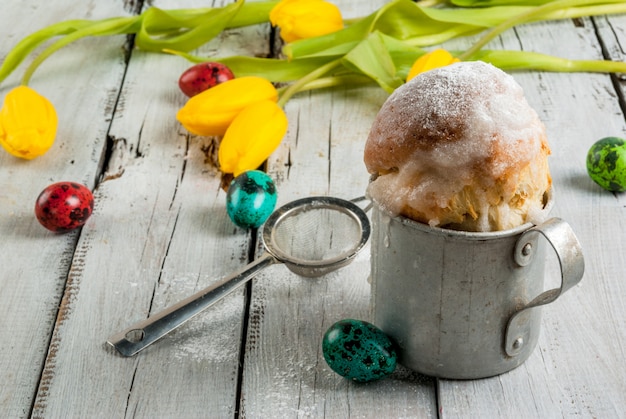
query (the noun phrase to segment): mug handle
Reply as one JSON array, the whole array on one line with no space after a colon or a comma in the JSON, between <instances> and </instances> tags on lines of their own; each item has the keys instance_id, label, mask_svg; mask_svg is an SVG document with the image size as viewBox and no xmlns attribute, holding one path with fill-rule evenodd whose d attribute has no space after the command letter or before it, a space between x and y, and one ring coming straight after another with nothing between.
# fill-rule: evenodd
<instances>
[{"instance_id":1,"label":"mug handle","mask_svg":"<svg viewBox=\"0 0 626 419\"><path fill-rule=\"evenodd\" d=\"M519 310L512 314L508 321L505 336L505 351L510 356L515 356L519 354L528 340L530 332L527 323L529 319L530 309L551 303L566 291L575 285L582 279L584 271L584 260L581 246L572 229L568 223L558 218L553 218L524 232L517 242L514 255L515 262L520 266L526 266L531 262L538 240L539 234L543 235L554 249L559 260L561 275L561 287L545 291Z\"/></svg>"}]
</instances>

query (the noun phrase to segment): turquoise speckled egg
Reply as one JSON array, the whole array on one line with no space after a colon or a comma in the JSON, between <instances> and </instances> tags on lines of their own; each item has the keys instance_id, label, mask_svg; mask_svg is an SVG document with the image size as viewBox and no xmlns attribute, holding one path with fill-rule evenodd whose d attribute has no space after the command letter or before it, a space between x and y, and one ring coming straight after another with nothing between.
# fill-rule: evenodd
<instances>
[{"instance_id":1,"label":"turquoise speckled egg","mask_svg":"<svg viewBox=\"0 0 626 419\"><path fill-rule=\"evenodd\" d=\"M615 137L606 137L596 142L590 149L587 155L586 165L588 173L592 180L605 189L614 192L622 192L626 190L626 140Z\"/></svg>"},{"instance_id":2,"label":"turquoise speckled egg","mask_svg":"<svg viewBox=\"0 0 626 419\"><path fill-rule=\"evenodd\" d=\"M277 194L275 185L272 179L268 175L263 172L254 170L245 172L236 177L231 183L227 192L226 203L227 212L232 221L238 226L244 228L255 228L264 223L274 210L277 200Z\"/></svg>"},{"instance_id":3,"label":"turquoise speckled egg","mask_svg":"<svg viewBox=\"0 0 626 419\"><path fill-rule=\"evenodd\" d=\"M372 324L360 320L346 319L338 322L331 326L324 335L322 346L324 358L331 369L340 375L358 382L368 382L380 379L389 375L395 370L397 362L397 353L394 344L386 334Z\"/></svg>"}]
</instances>

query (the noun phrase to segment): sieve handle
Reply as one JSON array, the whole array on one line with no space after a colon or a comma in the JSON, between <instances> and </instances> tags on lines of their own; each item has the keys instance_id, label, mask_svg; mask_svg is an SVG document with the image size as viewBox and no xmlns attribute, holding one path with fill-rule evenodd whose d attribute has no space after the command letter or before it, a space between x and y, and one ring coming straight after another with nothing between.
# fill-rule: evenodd
<instances>
[{"instance_id":1,"label":"sieve handle","mask_svg":"<svg viewBox=\"0 0 626 419\"><path fill-rule=\"evenodd\" d=\"M238 288L249 280L262 269L280 261L266 251L262 256L239 271L152 316L131 326L123 331L109 337L107 343L112 346L121 354L125 356L133 356L161 338Z\"/></svg>"}]
</instances>

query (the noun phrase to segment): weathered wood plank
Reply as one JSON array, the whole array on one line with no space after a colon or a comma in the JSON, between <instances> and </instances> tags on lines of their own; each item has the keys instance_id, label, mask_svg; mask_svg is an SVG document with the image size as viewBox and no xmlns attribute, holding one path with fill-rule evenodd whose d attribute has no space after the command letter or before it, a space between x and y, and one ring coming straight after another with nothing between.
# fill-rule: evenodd
<instances>
[{"instance_id":1,"label":"weathered wood plank","mask_svg":"<svg viewBox=\"0 0 626 419\"><path fill-rule=\"evenodd\" d=\"M597 187L586 174L585 161L587 150L597 139L610 135L623 135L625 131L624 118L609 76L592 74L514 73L515 77L524 88L527 98L546 125L552 150L551 162L556 204L553 215L563 218L571 224L583 246L586 259L586 273L581 283L552 304L543 309L542 331L537 349L521 367L501 376L477 381L439 381L439 394L443 415L451 417L620 417L626 404L624 353L624 287L619 278L626 267L623 242L617 238L624 237L624 209L615 196ZM538 51L568 58L601 59L602 55L590 20L584 19L576 22L568 21L528 25L502 37L500 41L505 48ZM550 272L553 277L558 274L556 260L552 257ZM553 287L559 283L551 279Z\"/></svg>"},{"instance_id":2,"label":"weathered wood plank","mask_svg":"<svg viewBox=\"0 0 626 419\"><path fill-rule=\"evenodd\" d=\"M208 414L217 417L233 416L235 412L244 299L244 292L238 292L135 358L122 358L104 344L107 337L205 287L247 262L249 235L233 226L225 212L225 194L220 188L220 177L209 161L212 140L188 135L175 119L175 113L186 100L177 87L178 77L190 64L178 57L146 53L135 50L132 55L110 133L113 144L112 157L103 181L95 190L96 210L79 241L59 319L52 341L53 352L47 358L42 382L37 396L34 415L41 417L60 417L71 407L72 416L81 417L103 416L110 417L189 417ZM245 54L267 53L267 27L257 27L223 36L202 50ZM154 5L165 8L207 6L206 2L163 2Z\"/></svg>"},{"instance_id":3,"label":"weathered wood plank","mask_svg":"<svg viewBox=\"0 0 626 419\"><path fill-rule=\"evenodd\" d=\"M188 64L179 58L133 51L126 73L124 37L86 39L55 54L38 71L30 84L53 101L60 115L59 139L47 156L27 163L0 152L0 236L0 313L4 324L0 331L0 411L7 417L28 417L32 410L33 417L233 417L239 413L248 417L431 417L439 415L455 417L622 417L626 401L624 284L624 196L603 191L586 176L584 158L591 143L606 135L626 136L624 82L605 75L526 73L514 74L547 126L553 150L551 164L557 203L554 214L570 221L583 244L587 262L586 278L557 302L545 308L539 347L522 367L496 378L472 381L433 380L400 368L391 378L366 385L353 384L330 371L321 354L321 336L333 322L347 317L369 320L369 248L346 268L318 279L299 278L280 265L270 268L253 281L249 320L244 319L246 292L237 292L135 358L121 358L103 342L110 335L211 283L247 263L254 238L229 223L217 172L208 161L213 143L211 139L189 136L173 117L184 101L175 81ZM350 198L363 194L368 178L361 157L370 124L387 95L376 87L359 90L341 89L299 95L286 106L291 126L284 142L268 163L268 171L278 182L280 203L318 193ZM75 180L94 186L109 135L112 157L103 181L95 191L97 210L82 231L64 235L48 234L35 220L32 207L37 194L52 181ZM76 16L94 18L131 14L134 1L105 4L29 0L3 4L0 21L0 57L31 28L14 22L29 21L35 28ZM574 58L600 58L602 54L591 19L526 26L504 36L495 44L510 49L521 48ZM268 27L233 31L202 49L200 53L268 53ZM594 19L608 55L624 60L626 16ZM346 16L363 16L386 1L337 1ZM166 8L208 5L201 0L161 0L153 4ZM17 83L18 73L0 86L0 98ZM556 275L555 260L551 260L550 274Z\"/></svg>"},{"instance_id":4,"label":"weathered wood plank","mask_svg":"<svg viewBox=\"0 0 626 419\"><path fill-rule=\"evenodd\" d=\"M604 52L608 59L615 61L626 61L626 16L622 15L617 16L601 17L594 18L593 21L597 27L598 36L603 47ZM614 83L618 92L617 98L619 101L622 113L626 113L626 75L622 74L613 76Z\"/></svg>"},{"instance_id":5,"label":"weathered wood plank","mask_svg":"<svg viewBox=\"0 0 626 419\"><path fill-rule=\"evenodd\" d=\"M401 369L390 378L374 383L359 385L337 375L326 365L321 349L323 333L335 322L345 318L371 319L369 304L369 246L347 267L317 279L296 276L281 265L263 273L254 281L246 346L242 395L242 413L247 417L435 417L436 413L434 380ZM355 90L341 89L300 94L285 106L291 126L283 143L270 159L267 170L278 182L279 199L281 203L312 195L330 195L348 199L364 195L369 176L363 163L363 149L372 121L388 94L376 87ZM359 2L337 1L343 12L364 15L385 2Z\"/></svg>"},{"instance_id":6,"label":"weathered wood plank","mask_svg":"<svg viewBox=\"0 0 626 419\"><path fill-rule=\"evenodd\" d=\"M41 372L79 232L62 235L52 234L39 225L34 216L34 203L39 193L50 183L65 180L79 181L93 188L104 146L113 108L125 68L124 55L125 36L85 40L81 45L71 45L46 61L35 74L30 85L54 103L59 117L59 129L56 143L46 155L31 161L20 160L1 150L0 155L0 204L3 214L0 218L0 289L0 316L4 325L0 328L1 355L0 360L0 410L5 417L24 417L29 414ZM115 15L127 15L130 11L125 2L74 3L58 0L44 1L3 1L0 14L0 61L4 59L9 50L24 36L51 23L73 18L94 18ZM24 65L0 86L0 99L18 83L24 69Z\"/></svg>"}]
</instances>

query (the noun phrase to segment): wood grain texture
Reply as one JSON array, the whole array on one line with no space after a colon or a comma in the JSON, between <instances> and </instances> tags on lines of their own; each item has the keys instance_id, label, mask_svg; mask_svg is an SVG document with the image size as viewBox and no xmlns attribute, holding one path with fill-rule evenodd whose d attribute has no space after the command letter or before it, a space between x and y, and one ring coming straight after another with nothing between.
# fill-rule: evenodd
<instances>
[{"instance_id":1,"label":"wood grain texture","mask_svg":"<svg viewBox=\"0 0 626 419\"><path fill-rule=\"evenodd\" d=\"M568 220L582 244L586 262L586 273L580 284L543 309L542 329L538 346L530 358L519 368L497 377L476 381L439 381L439 394L443 416L454 417L621 417L626 403L624 352L623 302L626 295L619 273L624 270L623 223L624 208L616 196L601 189L587 177L585 162L587 151L596 140L609 135L623 136L625 131L624 117L610 76L598 74L561 74L532 72L513 74L524 89L529 102L538 112L547 129L552 152L550 163L556 202L552 215ZM591 19L526 25L502 36L498 42L503 48L537 51L568 58L587 59L602 59L602 54ZM558 285L558 261L551 257L548 284Z\"/></svg>"},{"instance_id":2,"label":"wood grain texture","mask_svg":"<svg viewBox=\"0 0 626 419\"><path fill-rule=\"evenodd\" d=\"M369 306L369 246L348 266L330 274L314 279L300 277L279 266L254 281L244 368L242 412L246 417L375 417L435 417L436 411L434 380L401 369L389 379L364 385L351 382L335 374L325 363L321 349L322 334L334 323L347 317L372 321ZM285 142L269 162L269 173L280 179L279 192L283 201L310 195L330 195L348 199L364 195L369 177L362 161L364 143L372 120L387 95L380 88L373 87L360 91L370 100L356 101L352 91L343 89L301 95L287 105L288 118L298 126L290 128Z\"/></svg>"},{"instance_id":3,"label":"wood grain texture","mask_svg":"<svg viewBox=\"0 0 626 419\"><path fill-rule=\"evenodd\" d=\"M321 349L322 334L335 322L347 318L371 320L369 308L369 246L348 266L318 279L303 278L293 274L284 267L276 267L261 276L253 283L242 392L242 414L246 417L435 417L436 413L434 380L401 369L389 379L365 385L353 383L335 374L325 363ZM364 195L369 176L363 163L363 149L372 121L388 94L376 86L359 90L341 89L300 94L286 105L290 125L286 138L268 162L268 172L278 181L279 199L282 203L311 195L329 195L350 199ZM362 2L337 2L343 10L352 10L357 16L368 14ZM372 10L384 2L368 4Z\"/></svg>"},{"instance_id":4,"label":"wood grain texture","mask_svg":"<svg viewBox=\"0 0 626 419\"><path fill-rule=\"evenodd\" d=\"M93 188L114 105L124 72L124 54L125 36L87 40L81 45L69 46L45 62L34 75L30 85L50 100L57 108L61 130L52 149L43 157L26 162L4 152L0 153L0 204L3 214L0 218L0 315L3 324L0 328L0 380L3 384L0 389L0 410L5 417L24 417L29 415L46 354L57 350L53 344L49 349L50 338L74 255L79 231L64 235L51 234L39 224L33 215L35 201L38 195L48 184L58 181L71 180L81 182ZM61 1L3 2L0 18L2 37L0 52L1 60L16 42L36 28L69 18L90 18L129 14L122 2L82 2L78 4ZM0 98L16 85L25 67L23 66L0 86Z\"/></svg>"},{"instance_id":5,"label":"wood grain texture","mask_svg":"<svg viewBox=\"0 0 626 419\"><path fill-rule=\"evenodd\" d=\"M339 377L326 365L321 350L322 335L336 321L346 318L370 320L369 247L345 268L317 279L302 278L280 265L270 267L251 282L137 356L124 359L105 343L108 336L153 314L242 267L261 251L258 235L234 227L227 216L220 176L214 165L215 139L189 135L173 117L185 101L176 84L179 74L191 64L179 57L128 50L126 36L84 39L54 54L35 74L30 84L54 103L60 118L58 139L47 155L27 163L0 152L0 317L0 412L2 417L220 417L278 418L289 417L370 418L481 417L626 417L625 297L625 196L602 191L586 174L584 159L593 141L608 135L626 136L625 78L600 74L513 73L547 128L552 151L551 163L556 203L553 214L569 221L583 245L587 269L582 282L544 310L538 348L522 366L498 377L471 381L438 380L400 368L389 378L362 386ZM347 199L363 196L369 178L361 158L371 123L388 94L374 86L355 89L343 88L298 94L285 107L290 123L286 138L267 163L267 171L277 182L280 204L311 195L331 195ZM625 60L626 16L614 16L527 25L505 33L489 47L538 51L570 58ZM135 14L138 2L119 0L108 2L55 0L3 2L0 18L0 61L17 40L39 27L70 18L98 18ZM82 230L60 236L45 231L32 216L35 199L44 186L59 180L75 180L95 188L95 213ZM227 31L195 53L202 55L268 55L271 38L269 25ZM346 17L363 16L388 2L381 0L336 0ZM166 8L227 5L231 1L159 0L148 4ZM0 85L0 97L19 82L20 70ZM548 282L554 286L559 270L551 255ZM449 42L450 49L467 47L473 38Z\"/></svg>"},{"instance_id":6,"label":"wood grain texture","mask_svg":"<svg viewBox=\"0 0 626 419\"><path fill-rule=\"evenodd\" d=\"M178 76L191 64L181 58L133 50L109 133L112 149L110 162L95 193L96 212L81 234L52 341L55 351L48 356L35 404L34 417L62 417L71 404L72 416L190 417L206 411L217 417L233 416L236 405L239 354L245 301L242 290L230 296L206 313L135 358L122 358L104 344L108 336L204 288L247 262L250 235L235 228L225 213L225 195L220 186L220 177L209 154L214 140L190 136L175 119L175 113L186 101L177 85ZM218 50L223 54L267 54L267 26L224 35L198 53ZM164 8L183 7L174 2L153 4ZM188 2L185 7L207 6L205 2Z\"/></svg>"}]
</instances>

